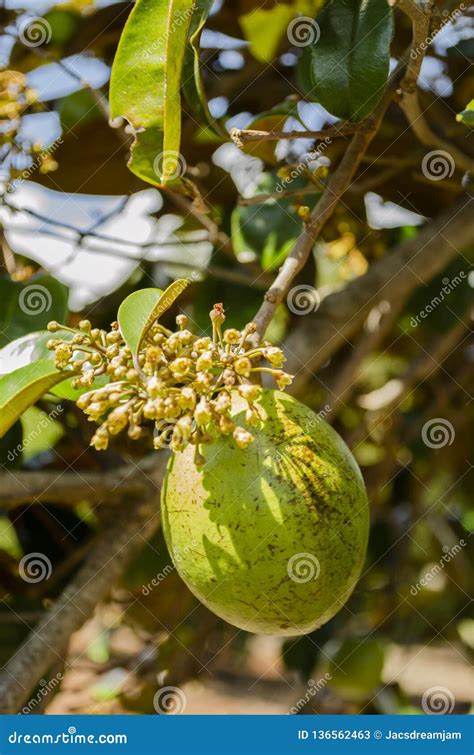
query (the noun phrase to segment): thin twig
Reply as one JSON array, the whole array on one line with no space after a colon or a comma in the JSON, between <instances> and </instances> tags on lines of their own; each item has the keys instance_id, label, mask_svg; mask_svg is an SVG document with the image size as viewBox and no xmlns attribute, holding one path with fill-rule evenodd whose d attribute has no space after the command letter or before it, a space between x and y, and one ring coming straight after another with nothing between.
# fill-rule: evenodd
<instances>
[{"instance_id":1,"label":"thin twig","mask_svg":"<svg viewBox=\"0 0 474 755\"><path fill-rule=\"evenodd\" d=\"M431 129L420 106L417 84L423 62L428 46L432 14L435 6L432 2L418 3L413 0L398 0L397 6L412 20L412 36L411 51L407 61L406 73L401 83L401 96L399 103L412 130L423 145L444 151L450 155L459 169L470 171L474 171L474 160L465 154L451 142L447 142Z\"/></svg>"},{"instance_id":2,"label":"thin twig","mask_svg":"<svg viewBox=\"0 0 474 755\"><path fill-rule=\"evenodd\" d=\"M259 194L252 197L244 198L239 198L238 204L241 206L251 206L257 204L264 203L268 201L279 200L289 198L297 198L298 196L319 194L324 190L323 186L310 186L297 190L290 190L278 192L278 191L265 194Z\"/></svg>"},{"instance_id":3,"label":"thin twig","mask_svg":"<svg viewBox=\"0 0 474 755\"><path fill-rule=\"evenodd\" d=\"M254 319L257 326L256 338L262 338L278 306L282 301L295 277L304 266L325 223L331 217L343 195L350 185L361 161L380 125L384 114L394 94L397 78L393 75L382 98L372 115L354 136L340 163L328 183L326 190L313 210L295 246L286 259L272 286L267 293L264 301Z\"/></svg>"},{"instance_id":4,"label":"thin twig","mask_svg":"<svg viewBox=\"0 0 474 755\"><path fill-rule=\"evenodd\" d=\"M447 142L431 129L420 106L417 92L405 92L400 100L399 104L405 115L410 126L420 142L426 146L435 148L439 151L443 151L452 158L458 169L470 172L474 172L474 160L467 155L451 142Z\"/></svg>"},{"instance_id":5,"label":"thin twig","mask_svg":"<svg viewBox=\"0 0 474 755\"><path fill-rule=\"evenodd\" d=\"M238 147L243 147L246 143L284 140L303 139L311 139L320 141L324 141L329 138L331 139L350 135L354 133L356 128L352 123L340 123L322 130L284 131L269 131L233 128L230 132L230 137Z\"/></svg>"}]
</instances>

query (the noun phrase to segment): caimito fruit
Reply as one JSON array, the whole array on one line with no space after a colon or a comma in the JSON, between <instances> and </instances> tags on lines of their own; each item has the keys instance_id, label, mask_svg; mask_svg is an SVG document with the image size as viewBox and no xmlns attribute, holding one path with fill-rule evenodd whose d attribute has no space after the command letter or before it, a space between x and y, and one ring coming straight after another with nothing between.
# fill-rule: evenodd
<instances>
[{"instance_id":1,"label":"caimito fruit","mask_svg":"<svg viewBox=\"0 0 474 755\"><path fill-rule=\"evenodd\" d=\"M165 538L176 568L189 589L213 612L231 624L253 633L294 636L307 633L321 626L340 610L353 590L361 572L367 544L369 518L366 492L360 471L352 455L338 434L310 409L290 396L279 391L263 389L258 400L261 422L259 427L252 427L253 444L241 449L225 434L197 449L191 445L171 456L162 491L162 516ZM238 426L244 421L248 402L233 390L230 417Z\"/></svg>"}]
</instances>

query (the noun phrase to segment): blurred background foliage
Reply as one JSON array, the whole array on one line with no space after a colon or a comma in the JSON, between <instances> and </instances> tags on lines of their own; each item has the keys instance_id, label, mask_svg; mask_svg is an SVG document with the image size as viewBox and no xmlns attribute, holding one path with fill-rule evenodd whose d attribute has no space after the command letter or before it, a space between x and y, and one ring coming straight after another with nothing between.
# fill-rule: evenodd
<instances>
[{"instance_id":1,"label":"blurred background foliage","mask_svg":"<svg viewBox=\"0 0 474 755\"><path fill-rule=\"evenodd\" d=\"M373 520L364 575L346 607L327 625L306 638L284 641L252 637L221 622L196 601L173 571L161 532L145 546L123 580L70 645L65 683L45 703L50 712L153 712L153 696L159 683L187 685L192 712L287 712L301 698L303 712L403 712L420 710L422 691L438 683L453 691L458 713L469 710L469 666L474 646L474 621L468 607L473 563L465 546L419 590L411 589L473 530L472 399L474 349L465 327L474 283L464 256L393 311L389 330L351 371L344 371L360 340L367 337L387 312L377 308L354 340L341 348L307 385L302 399L329 418L356 454L368 486ZM21 350L8 350L9 342L45 327L50 319L75 323L87 316L98 327L108 327L125 295L136 289L193 274L194 281L164 322L184 310L198 329L207 329L209 308L217 301L225 302L228 326L240 327L254 316L264 292L301 230L300 205L314 205L319 194L294 196L270 203L243 205L238 199L270 192L312 144L307 140L282 141L241 149L203 129L184 104L182 153L210 209L205 224L186 210L178 196L146 186L126 169L131 136L107 115L107 90L110 67L131 3L114 0L72 0L60 4L6 0L1 4L0 145L2 275L0 279L0 371L6 374L21 363ZM322 298L359 276L462 194L461 175L430 182L419 168L426 149L419 145L394 105L374 141L360 183L355 184L329 222L297 284L315 286ZM231 127L318 129L336 120L319 105L299 102L295 71L299 50L289 44L285 29L298 14L315 15L320 0L262 3L256 0L217 0L201 41L204 82L212 114ZM87 553L104 513L86 499L78 505L42 504L0 508L0 657L4 664L65 585ZM0 442L2 470L109 470L149 450L122 438L103 456L88 447L92 430L73 403L48 395L21 418ZM468 149L466 126L454 120L472 96L473 18L467 12L445 27L434 41L423 64L420 83L423 105L438 128ZM18 565L24 553L44 553L53 565L52 579L32 585L21 579ZM423 443L421 428L433 417L449 421L456 438L437 449ZM49 308L26 315L18 303L21 289L35 283L50 293ZM282 305L271 324L269 337L283 343L302 318ZM49 38L39 46L24 45L19 35L24 22L38 15L48 22ZM320 177L338 159L346 143L335 139L312 169ZM391 53L395 59L410 42L410 22L400 15ZM464 279L425 319L415 320L460 272ZM457 335L440 361L430 358L455 330ZM307 175L291 185L293 191L308 184ZM307 681L324 679L315 693Z\"/></svg>"}]
</instances>

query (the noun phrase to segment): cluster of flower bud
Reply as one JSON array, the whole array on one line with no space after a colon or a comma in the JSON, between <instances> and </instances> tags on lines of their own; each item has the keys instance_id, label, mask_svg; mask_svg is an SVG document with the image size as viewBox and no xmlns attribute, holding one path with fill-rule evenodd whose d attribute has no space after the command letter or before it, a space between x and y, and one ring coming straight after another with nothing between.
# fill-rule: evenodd
<instances>
[{"instance_id":1,"label":"cluster of flower bud","mask_svg":"<svg viewBox=\"0 0 474 755\"><path fill-rule=\"evenodd\" d=\"M97 450L107 449L111 437L126 429L130 438L139 439L148 425L154 428L154 448L170 447L174 452L181 451L190 443L196 446L214 441L218 435L232 436L239 448L246 448L254 439L250 429L262 423L258 405L261 389L254 381L260 372L270 373L281 390L290 384L293 378L282 370L285 358L281 350L267 342L255 347L249 342L257 327L251 322L241 331L232 328L223 330L225 316L222 305L215 305L211 312L212 336L198 336L189 330L187 316L180 314L176 319L178 330L174 333L156 322L147 333L143 344L135 358L123 339L117 323L113 323L110 332L93 328L88 320L81 321L76 329L50 322L48 329L59 336L48 341L48 348L54 350L57 368L76 373L72 386L82 390L91 388L78 399L77 404L98 427L91 442ZM246 400L245 427L236 424L231 415L233 391ZM260 366L263 359L270 366Z\"/></svg>"},{"instance_id":2,"label":"cluster of flower bud","mask_svg":"<svg viewBox=\"0 0 474 755\"><path fill-rule=\"evenodd\" d=\"M28 178L35 170L45 173L56 168L57 164L52 157L50 148L45 150L40 144L32 143L22 135L22 116L29 111L42 111L45 107L39 103L36 93L28 86L25 74L15 70L0 71L0 120L3 124L0 133L0 151L9 157L2 162L5 176L2 180L7 191L11 191L12 187L11 182L16 179Z\"/></svg>"}]
</instances>

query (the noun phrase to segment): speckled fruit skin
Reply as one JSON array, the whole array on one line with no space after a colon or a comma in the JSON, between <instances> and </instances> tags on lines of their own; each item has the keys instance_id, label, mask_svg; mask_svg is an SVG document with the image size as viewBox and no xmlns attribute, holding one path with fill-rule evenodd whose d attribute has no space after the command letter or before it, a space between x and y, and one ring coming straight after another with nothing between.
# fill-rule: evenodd
<instances>
[{"instance_id":1,"label":"speckled fruit skin","mask_svg":"<svg viewBox=\"0 0 474 755\"><path fill-rule=\"evenodd\" d=\"M225 437L199 449L207 461L199 468L194 463L195 448L191 446L171 457L162 491L162 518L166 542L178 572L191 591L213 612L235 626L258 634L295 636L307 633L321 626L338 612L353 590L362 569L367 543L369 519L367 498L361 473L352 455L338 434L309 408L285 393L264 389L259 404L266 418L261 429L251 428L256 440L245 450L239 449L231 438ZM233 400L232 415L236 423L243 424L246 404L237 394Z\"/></svg>"}]
</instances>

